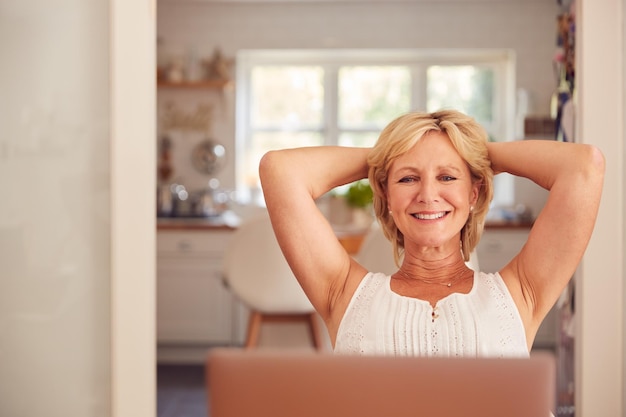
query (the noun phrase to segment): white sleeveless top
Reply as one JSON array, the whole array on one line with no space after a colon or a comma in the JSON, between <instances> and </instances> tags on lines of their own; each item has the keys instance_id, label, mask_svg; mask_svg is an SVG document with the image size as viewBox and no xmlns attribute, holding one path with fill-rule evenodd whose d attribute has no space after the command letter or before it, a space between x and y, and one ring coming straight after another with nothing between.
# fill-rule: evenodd
<instances>
[{"instance_id":1,"label":"white sleeveless top","mask_svg":"<svg viewBox=\"0 0 626 417\"><path fill-rule=\"evenodd\" d=\"M352 298L339 326L334 352L341 354L417 356L518 357L529 357L524 326L517 308L500 274L475 273L473 287L468 294L453 293L438 301L434 309L428 301L399 295L390 289L391 277L382 273L369 272L363 279Z\"/></svg>"}]
</instances>

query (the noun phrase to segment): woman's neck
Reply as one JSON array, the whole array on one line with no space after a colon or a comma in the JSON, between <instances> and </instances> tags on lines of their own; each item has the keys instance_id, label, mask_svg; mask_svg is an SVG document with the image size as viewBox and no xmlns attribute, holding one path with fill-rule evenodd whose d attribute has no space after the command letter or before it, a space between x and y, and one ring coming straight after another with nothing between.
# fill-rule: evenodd
<instances>
[{"instance_id":1,"label":"woman's neck","mask_svg":"<svg viewBox=\"0 0 626 417\"><path fill-rule=\"evenodd\" d=\"M405 257L399 270L398 275L405 279L415 279L419 281L446 284L452 282L471 274L471 270L466 264L460 251L454 252L443 253L433 249L410 254L405 253Z\"/></svg>"}]
</instances>

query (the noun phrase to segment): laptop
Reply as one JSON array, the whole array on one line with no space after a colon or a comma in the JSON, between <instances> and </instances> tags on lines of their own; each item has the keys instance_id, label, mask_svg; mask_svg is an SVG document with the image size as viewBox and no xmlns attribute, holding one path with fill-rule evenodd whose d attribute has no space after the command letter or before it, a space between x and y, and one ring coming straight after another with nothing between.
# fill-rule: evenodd
<instances>
[{"instance_id":1,"label":"laptop","mask_svg":"<svg viewBox=\"0 0 626 417\"><path fill-rule=\"evenodd\" d=\"M210 351L207 361L208 396L210 417L369 417L402 417L406 416L451 417L548 417L554 409L556 373L554 357L548 353L533 354L530 359L520 358L491 359L360 356L337 355L304 351L266 350L248 350L223 348Z\"/></svg>"}]
</instances>

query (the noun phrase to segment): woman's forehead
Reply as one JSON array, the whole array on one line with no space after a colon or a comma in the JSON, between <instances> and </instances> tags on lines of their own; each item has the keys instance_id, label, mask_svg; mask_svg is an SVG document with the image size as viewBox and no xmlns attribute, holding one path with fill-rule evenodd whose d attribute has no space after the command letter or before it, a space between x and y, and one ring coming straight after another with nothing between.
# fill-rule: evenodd
<instances>
[{"instance_id":1,"label":"woman's forehead","mask_svg":"<svg viewBox=\"0 0 626 417\"><path fill-rule=\"evenodd\" d=\"M451 142L447 134L440 132L430 132L418 140L414 145L405 152L397 157L390 167L392 170L404 167L411 167L426 166L433 167L462 169L467 167L465 162Z\"/></svg>"}]
</instances>

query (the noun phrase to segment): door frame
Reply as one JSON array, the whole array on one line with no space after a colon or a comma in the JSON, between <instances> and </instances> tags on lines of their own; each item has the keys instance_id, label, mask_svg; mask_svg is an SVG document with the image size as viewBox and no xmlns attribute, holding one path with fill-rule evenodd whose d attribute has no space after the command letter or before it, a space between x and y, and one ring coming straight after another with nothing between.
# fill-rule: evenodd
<instances>
[{"instance_id":1,"label":"door frame","mask_svg":"<svg viewBox=\"0 0 626 417\"><path fill-rule=\"evenodd\" d=\"M156 417L156 380L155 305L156 285L155 270L156 204L153 192L156 182L156 98L155 60L156 52L156 0L110 0L110 119L111 246L111 417Z\"/></svg>"}]
</instances>

